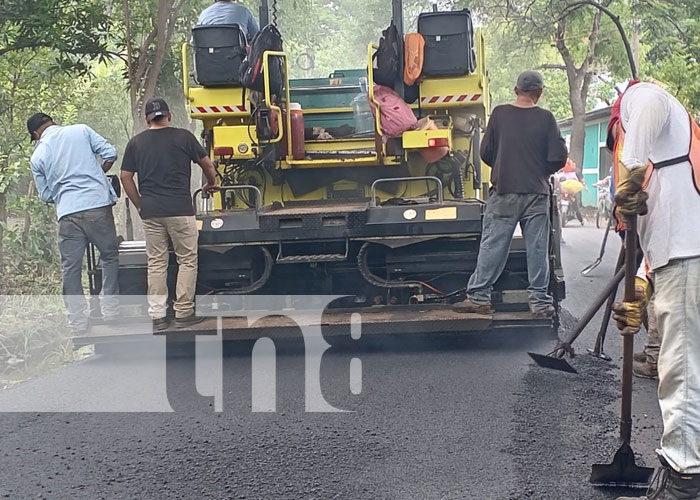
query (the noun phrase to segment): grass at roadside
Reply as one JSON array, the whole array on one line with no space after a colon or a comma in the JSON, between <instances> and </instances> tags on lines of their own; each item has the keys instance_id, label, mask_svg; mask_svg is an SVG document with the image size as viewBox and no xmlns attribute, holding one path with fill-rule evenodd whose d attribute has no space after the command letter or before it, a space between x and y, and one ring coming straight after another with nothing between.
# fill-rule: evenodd
<instances>
[{"instance_id":1,"label":"grass at roadside","mask_svg":"<svg viewBox=\"0 0 700 500\"><path fill-rule=\"evenodd\" d=\"M84 348L74 352L64 311L63 298L59 295L9 295L0 297L0 390L1 390L72 361L81 359L92 354L91 348Z\"/></svg>"}]
</instances>

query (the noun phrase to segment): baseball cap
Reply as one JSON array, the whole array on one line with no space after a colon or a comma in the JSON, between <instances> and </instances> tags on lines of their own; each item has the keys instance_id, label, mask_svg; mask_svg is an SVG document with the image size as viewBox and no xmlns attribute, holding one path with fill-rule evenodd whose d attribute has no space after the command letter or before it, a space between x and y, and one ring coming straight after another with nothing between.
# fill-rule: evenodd
<instances>
[{"instance_id":1,"label":"baseball cap","mask_svg":"<svg viewBox=\"0 0 700 500\"><path fill-rule=\"evenodd\" d=\"M523 91L528 91L539 90L544 88L544 81L542 75L538 71L532 70L528 70L521 72L517 79L517 88Z\"/></svg>"},{"instance_id":2,"label":"baseball cap","mask_svg":"<svg viewBox=\"0 0 700 500\"><path fill-rule=\"evenodd\" d=\"M165 100L159 97L155 97L150 99L146 102L145 109L145 114L148 119L152 120L157 117L162 116L167 116L169 112L169 108Z\"/></svg>"},{"instance_id":3,"label":"baseball cap","mask_svg":"<svg viewBox=\"0 0 700 500\"><path fill-rule=\"evenodd\" d=\"M27 121L27 126L31 141L35 140L33 133L37 131L45 124L54 120L48 115L44 113L39 112L31 116Z\"/></svg>"}]
</instances>

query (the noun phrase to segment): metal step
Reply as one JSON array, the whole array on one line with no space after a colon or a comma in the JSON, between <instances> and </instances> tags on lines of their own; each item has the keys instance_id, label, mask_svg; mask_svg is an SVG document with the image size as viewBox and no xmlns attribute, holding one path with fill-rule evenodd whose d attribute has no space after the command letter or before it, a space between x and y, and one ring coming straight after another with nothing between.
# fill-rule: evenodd
<instances>
[{"instance_id":1,"label":"metal step","mask_svg":"<svg viewBox=\"0 0 700 500\"><path fill-rule=\"evenodd\" d=\"M347 255L341 254L317 254L315 255L299 255L278 257L276 261L279 264L315 263L326 262L341 262L347 260Z\"/></svg>"},{"instance_id":2,"label":"metal step","mask_svg":"<svg viewBox=\"0 0 700 500\"><path fill-rule=\"evenodd\" d=\"M347 260L349 251L349 240L345 239L345 253L343 254L336 253L330 254L317 254L295 255L291 255L285 256L283 252L283 245L281 241L279 243L279 248L276 263L281 264L315 263L328 262L342 262Z\"/></svg>"}]
</instances>

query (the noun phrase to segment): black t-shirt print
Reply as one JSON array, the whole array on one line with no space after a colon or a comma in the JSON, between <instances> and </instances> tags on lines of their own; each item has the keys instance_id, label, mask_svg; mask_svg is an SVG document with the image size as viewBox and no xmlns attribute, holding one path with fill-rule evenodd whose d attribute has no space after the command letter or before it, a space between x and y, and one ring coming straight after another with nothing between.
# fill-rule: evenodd
<instances>
[{"instance_id":1,"label":"black t-shirt print","mask_svg":"<svg viewBox=\"0 0 700 500\"><path fill-rule=\"evenodd\" d=\"M141 217L145 219L158 217L185 216L194 215L190 186L191 170L191 163L199 161L209 155L190 131L172 127L158 129L149 129L133 137L127 145L121 166L122 170L136 173L142 202Z\"/></svg>"}]
</instances>

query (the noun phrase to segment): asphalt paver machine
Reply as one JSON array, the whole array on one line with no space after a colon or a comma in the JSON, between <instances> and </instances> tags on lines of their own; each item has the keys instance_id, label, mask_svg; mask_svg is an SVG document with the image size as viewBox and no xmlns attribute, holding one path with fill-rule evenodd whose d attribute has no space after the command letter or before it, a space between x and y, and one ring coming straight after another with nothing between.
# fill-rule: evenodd
<instances>
[{"instance_id":1,"label":"asphalt paver machine","mask_svg":"<svg viewBox=\"0 0 700 500\"><path fill-rule=\"evenodd\" d=\"M194 192L199 232L198 295L284 296L292 309L299 298L321 295L338 296L323 320L329 324L346 324L352 312L362 313L363 333L456 332L556 328L558 320L535 318L528 312L528 284L524 240L517 235L513 240L506 268L496 284L493 298L496 314L485 316L455 313L449 305L463 298L464 288L476 265L490 169L479 160L479 142L488 119L490 96L483 36L479 28L472 33L476 63L472 71L459 75L423 78L418 82L419 97L410 105L418 118L430 117L433 127L406 131L399 137L389 137L382 129L381 112L369 116L356 104L364 98L376 106L373 55L378 46L348 47L366 54L366 67L352 70L340 69L325 78L288 79L286 52L267 52L264 57L266 67L275 58L285 68L282 95L273 95L269 80L253 105L250 91L237 84L218 86L198 85L196 71L191 72L191 49L183 46L184 97L191 117L203 124L202 140L216 164L222 190L208 199ZM124 242L120 251L120 287L123 295L145 295L147 290L146 255L144 242ZM550 244L551 290L557 304L564 298L565 289L560 260L558 218L552 213L553 230ZM272 318L252 325L227 318L222 327L231 336L267 336L286 327ZM403 39L403 10L401 0L392 1L393 21ZM446 148L446 156L429 164L422 153L433 148ZM303 115L303 145L293 122L295 113ZM404 93L402 63L394 90ZM215 322L198 325L199 329L216 328ZM99 292L99 279L93 279L94 292ZM99 274L99 262L93 260L92 267ZM171 272L174 279L176 267L173 255ZM261 16L266 22L265 4Z\"/></svg>"}]
</instances>

